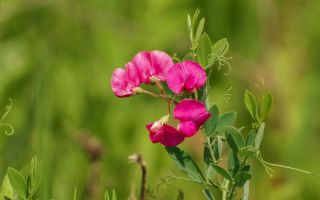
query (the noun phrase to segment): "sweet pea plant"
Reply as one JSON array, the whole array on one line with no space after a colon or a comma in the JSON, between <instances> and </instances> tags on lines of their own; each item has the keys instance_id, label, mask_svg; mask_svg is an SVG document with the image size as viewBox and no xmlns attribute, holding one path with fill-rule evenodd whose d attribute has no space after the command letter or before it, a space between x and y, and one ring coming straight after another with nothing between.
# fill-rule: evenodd
<instances>
[{"instance_id":1,"label":"sweet pea plant","mask_svg":"<svg viewBox=\"0 0 320 200\"><path fill-rule=\"evenodd\" d=\"M236 112L219 113L218 105L211 105L209 99L211 73L215 67L227 66L231 70L226 56L229 46L226 39L222 39L212 44L208 35L203 32L205 19L198 20L199 13L198 9L192 18L188 15L188 27L191 44L190 52L181 60L175 56L171 58L167 53L160 51L143 51L136 54L131 61L126 64L124 68L116 68L111 79L112 90L115 95L122 98L142 94L146 94L164 100L168 106L167 114L146 125L151 142L163 144L167 152L177 165L188 177L169 176L170 178L202 184L204 197L209 200L216 199L214 190L220 190L222 200L235 198L241 189L242 200L249 200L249 182L252 177L250 160L256 159L262 164L270 176L274 175L273 167L281 167L311 175L320 176L303 170L286 166L270 163L264 160L259 149L263 139L266 119L270 111L272 103L272 96L270 92L266 92L263 96L261 105L258 105L256 98L249 90L244 93L244 103L252 118L252 126L247 133L243 127L239 128L233 126L236 119ZM188 154L176 146L200 132L204 135L203 156L204 170L202 170ZM153 85L158 88L159 94L141 88L143 84ZM176 126L169 123L171 118L177 122Z\"/></svg>"}]
</instances>

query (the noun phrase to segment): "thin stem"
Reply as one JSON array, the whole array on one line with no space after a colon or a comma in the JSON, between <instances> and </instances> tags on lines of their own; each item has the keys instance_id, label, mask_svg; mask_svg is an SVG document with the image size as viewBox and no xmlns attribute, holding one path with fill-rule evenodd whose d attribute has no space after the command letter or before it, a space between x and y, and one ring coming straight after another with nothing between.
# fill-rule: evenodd
<instances>
[{"instance_id":1,"label":"thin stem","mask_svg":"<svg viewBox=\"0 0 320 200\"><path fill-rule=\"evenodd\" d=\"M165 100L170 102L171 103L175 104L178 103L178 102L174 100L175 99L169 97L165 95L160 94L156 94L152 92L146 90L142 88L140 88L137 90L141 93L147 94L156 98L161 98Z\"/></svg>"},{"instance_id":2,"label":"thin stem","mask_svg":"<svg viewBox=\"0 0 320 200\"><path fill-rule=\"evenodd\" d=\"M187 178L175 176L170 176L170 178L172 178L176 180L178 180L190 182L194 183L203 184L203 182L202 181L198 181ZM211 187L219 189L223 191L228 191L228 189L220 186L218 184L211 181L208 181L211 183L206 183L206 185Z\"/></svg>"},{"instance_id":3,"label":"thin stem","mask_svg":"<svg viewBox=\"0 0 320 200\"><path fill-rule=\"evenodd\" d=\"M226 188L230 187L229 186L229 180L225 179L224 178L223 186ZM222 200L226 200L227 198L227 191L222 191Z\"/></svg>"},{"instance_id":4,"label":"thin stem","mask_svg":"<svg viewBox=\"0 0 320 200\"><path fill-rule=\"evenodd\" d=\"M233 194L237 185L238 184L233 184L232 189L229 196L228 200L232 200L233 196Z\"/></svg>"},{"instance_id":5,"label":"thin stem","mask_svg":"<svg viewBox=\"0 0 320 200\"><path fill-rule=\"evenodd\" d=\"M214 152L212 151L210 138L208 137L206 137L207 143L208 144L211 157L214 163L216 164L217 161L216 160L214 156Z\"/></svg>"}]
</instances>

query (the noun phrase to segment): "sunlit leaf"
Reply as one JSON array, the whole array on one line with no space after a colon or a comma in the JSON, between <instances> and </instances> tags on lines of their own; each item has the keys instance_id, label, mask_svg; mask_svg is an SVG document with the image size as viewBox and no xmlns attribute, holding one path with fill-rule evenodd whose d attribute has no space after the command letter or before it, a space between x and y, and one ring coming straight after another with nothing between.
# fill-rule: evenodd
<instances>
[{"instance_id":1,"label":"sunlit leaf","mask_svg":"<svg viewBox=\"0 0 320 200\"><path fill-rule=\"evenodd\" d=\"M240 200L249 200L249 181L246 181L244 185L243 194L242 199Z\"/></svg>"},{"instance_id":2,"label":"sunlit leaf","mask_svg":"<svg viewBox=\"0 0 320 200\"><path fill-rule=\"evenodd\" d=\"M26 187L26 181L24 177L20 172L13 168L8 167L8 176L11 184L15 192L17 192L19 196L25 199L27 198L26 193L27 188Z\"/></svg>"},{"instance_id":3,"label":"sunlit leaf","mask_svg":"<svg viewBox=\"0 0 320 200\"><path fill-rule=\"evenodd\" d=\"M265 121L265 120L270 112L272 104L272 95L269 91L266 95L264 95L262 103L261 112L261 120L264 121Z\"/></svg>"},{"instance_id":4,"label":"sunlit leaf","mask_svg":"<svg viewBox=\"0 0 320 200\"><path fill-rule=\"evenodd\" d=\"M212 53L209 59L209 64L207 65L213 65L216 60L222 56L224 56L227 52L229 48L229 46L228 42L226 38L224 38L220 40L213 44L212 49Z\"/></svg>"},{"instance_id":5,"label":"sunlit leaf","mask_svg":"<svg viewBox=\"0 0 320 200\"><path fill-rule=\"evenodd\" d=\"M258 121L259 121L258 110L256 98L250 91L246 90L244 97L244 99L245 105L247 109L252 117L254 119Z\"/></svg>"},{"instance_id":6,"label":"sunlit leaf","mask_svg":"<svg viewBox=\"0 0 320 200\"><path fill-rule=\"evenodd\" d=\"M203 32L204 27L205 23L205 18L202 18L199 23L197 29L195 37L195 42L197 42L202 34Z\"/></svg>"},{"instance_id":7,"label":"sunlit leaf","mask_svg":"<svg viewBox=\"0 0 320 200\"><path fill-rule=\"evenodd\" d=\"M263 123L259 126L261 127L258 129L257 135L255 139L255 146L258 151L259 149L261 144L264 136L264 133L265 123Z\"/></svg>"},{"instance_id":8,"label":"sunlit leaf","mask_svg":"<svg viewBox=\"0 0 320 200\"><path fill-rule=\"evenodd\" d=\"M197 52L197 60L200 65L205 68L207 66L208 62L209 56L211 53L211 42L209 36L205 33L203 33L199 39L198 43Z\"/></svg>"},{"instance_id":9,"label":"sunlit leaf","mask_svg":"<svg viewBox=\"0 0 320 200\"><path fill-rule=\"evenodd\" d=\"M246 146L254 146L256 135L256 131L255 130L251 130L248 135L246 141Z\"/></svg>"}]
</instances>

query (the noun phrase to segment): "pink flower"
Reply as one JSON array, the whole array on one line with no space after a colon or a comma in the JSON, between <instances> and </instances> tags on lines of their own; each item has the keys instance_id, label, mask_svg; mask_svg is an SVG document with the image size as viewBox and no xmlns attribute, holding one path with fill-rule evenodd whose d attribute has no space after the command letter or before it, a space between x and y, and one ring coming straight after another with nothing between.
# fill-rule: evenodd
<instances>
[{"instance_id":1,"label":"pink flower","mask_svg":"<svg viewBox=\"0 0 320 200\"><path fill-rule=\"evenodd\" d=\"M173 64L173 62L170 56L164 52L155 50L157 51L149 51L151 52L146 51L140 52L134 56L133 60L132 61L134 65L139 73L139 77L141 82L146 84L150 83L150 78L154 76L162 81L164 81L166 77L166 75L169 69Z\"/></svg>"},{"instance_id":2,"label":"pink flower","mask_svg":"<svg viewBox=\"0 0 320 200\"><path fill-rule=\"evenodd\" d=\"M131 62L130 62L126 64L126 66L125 70L121 68L116 68L112 75L111 82L112 91L113 91L116 96L121 97L126 97L130 96L134 94L134 88L138 87L140 83L137 70L136 69Z\"/></svg>"},{"instance_id":3,"label":"pink flower","mask_svg":"<svg viewBox=\"0 0 320 200\"><path fill-rule=\"evenodd\" d=\"M169 69L173 64L171 57L165 53L161 51L154 51L148 52L144 51L139 53L135 55L132 61L126 64L125 69L116 68L112 75L111 84L112 90L116 96L121 97L127 97L132 95L135 93L134 89L140 86L141 83L149 84L152 78L154 77L162 81L164 81L167 73Z\"/></svg>"},{"instance_id":4,"label":"pink flower","mask_svg":"<svg viewBox=\"0 0 320 200\"><path fill-rule=\"evenodd\" d=\"M192 93L204 86L207 78L204 69L197 63L193 61L182 61L184 62L177 63L172 66L168 71L166 79L168 86L174 93L179 94L184 90L188 92Z\"/></svg>"},{"instance_id":5,"label":"pink flower","mask_svg":"<svg viewBox=\"0 0 320 200\"><path fill-rule=\"evenodd\" d=\"M194 135L207 120L211 117L211 113L208 112L204 104L198 101L191 99L186 99L177 104L174 110L173 115L174 113L174 118L179 120L180 122L177 127L178 131L186 137L190 137Z\"/></svg>"},{"instance_id":6,"label":"pink flower","mask_svg":"<svg viewBox=\"0 0 320 200\"><path fill-rule=\"evenodd\" d=\"M157 143L159 142L164 145L167 146L175 146L179 144L184 141L184 137L183 135L179 133L179 131L175 129L175 128L164 123L163 124L160 120L154 123L151 123L146 126L149 132L149 136L151 140L153 143Z\"/></svg>"}]
</instances>

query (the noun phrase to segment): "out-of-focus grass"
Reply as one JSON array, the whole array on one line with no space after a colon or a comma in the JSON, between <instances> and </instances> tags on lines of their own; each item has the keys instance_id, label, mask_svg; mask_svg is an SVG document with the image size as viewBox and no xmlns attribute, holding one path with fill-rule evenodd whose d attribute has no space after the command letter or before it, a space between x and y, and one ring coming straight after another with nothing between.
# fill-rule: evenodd
<instances>
[{"instance_id":1,"label":"out-of-focus grass","mask_svg":"<svg viewBox=\"0 0 320 200\"><path fill-rule=\"evenodd\" d=\"M100 182L101 189L113 188L118 192L120 199L128 198L133 181L137 189L139 182L139 173L136 166L127 163L127 155L137 152L143 155L147 163L149 184L155 186L160 178L170 173L175 167L160 145L153 145L149 140L144 125L164 115L166 106L163 102L141 95L132 98L118 99L112 94L109 83L111 74L115 67L124 65L137 51L159 49L182 56L187 51L189 43L186 27L186 15L193 12L196 7L200 8L207 21L206 31L216 40L226 36L230 41L233 68L232 76L224 76L222 71L216 71L213 78L212 99L225 111L233 109L238 112L238 126L244 123L248 126L249 115L245 112L242 99L244 90L248 88L258 93L262 91L255 84L261 85L261 77L265 83L264 88L274 93L274 106L268 122L262 151L266 159L272 162L278 162L319 172L320 166L319 157L317 153L320 149L320 124L317 116L320 112L319 72L320 28L317 24L320 14L320 1L281 1L269 0L257 1L207 0L199 2L195 0L166 1L162 0L112 1L74 1L32 1L2 0L0 10L0 104L2 112L9 98L14 99L14 107L8 119L15 126L16 134L10 137L0 134L0 146L2 154L0 161L0 174L4 176L7 166L22 167L33 155L37 155L44 161L46 168L46 175L39 193L39 199L70 199L77 184L80 195L84 193L89 171L89 163L83 151L68 135L68 128L79 130L87 130L102 141L105 148L102 167L103 171ZM283 170L276 170L277 177L269 179L261 166L256 162L253 172L255 176L251 183L251 199L320 199L319 188L320 180ZM201 194L193 184L178 183L168 187L167 199L172 199L177 187L184 188L187 199L199 199ZM190 140L183 146L195 156L201 159L201 138L197 137ZM222 95L229 86L233 86L231 104L224 103Z\"/></svg>"}]
</instances>

